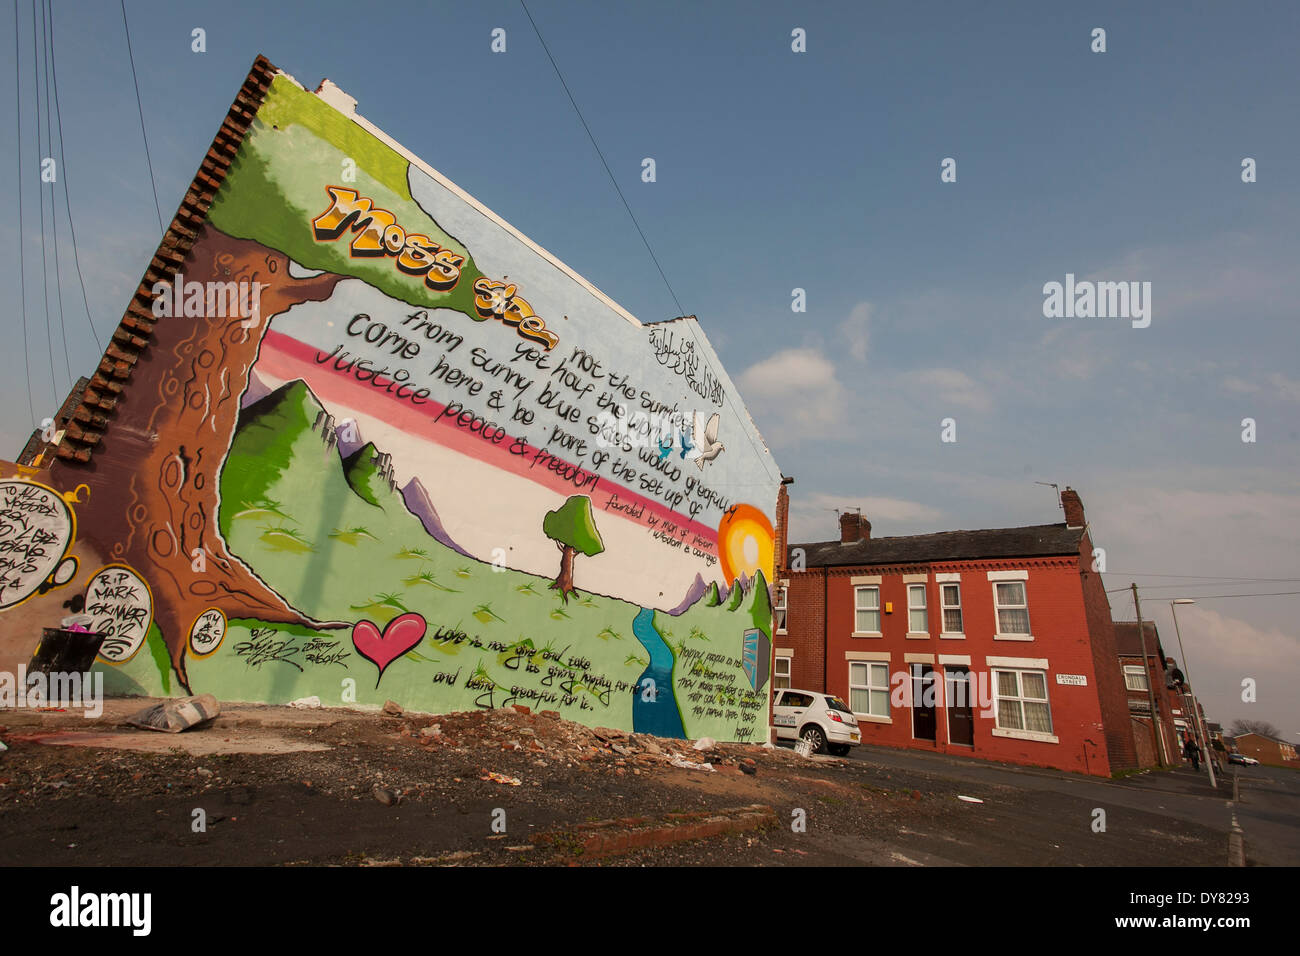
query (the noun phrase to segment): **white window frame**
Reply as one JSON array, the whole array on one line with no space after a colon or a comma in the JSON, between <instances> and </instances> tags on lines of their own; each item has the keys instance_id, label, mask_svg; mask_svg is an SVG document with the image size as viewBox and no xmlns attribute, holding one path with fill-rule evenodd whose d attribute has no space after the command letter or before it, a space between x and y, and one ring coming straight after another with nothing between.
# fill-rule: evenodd
<instances>
[{"instance_id":1,"label":"white window frame","mask_svg":"<svg viewBox=\"0 0 1300 956\"><path fill-rule=\"evenodd\" d=\"M789 651L784 652L779 648L775 654L772 683L772 690L778 690L789 689L792 669L793 652ZM785 673L781 674L781 665L783 661L785 665ZM787 681L785 685L781 685L777 682L783 678Z\"/></svg>"},{"instance_id":2,"label":"white window frame","mask_svg":"<svg viewBox=\"0 0 1300 956\"><path fill-rule=\"evenodd\" d=\"M941 626L940 638L964 638L964 618L961 601L961 586L959 581L945 581L938 584L940 598ZM948 610L955 610L961 620L962 629L957 631L948 631L947 626L947 614ZM955 605L946 603L945 588L954 587L957 591L957 600Z\"/></svg>"},{"instance_id":3,"label":"white window frame","mask_svg":"<svg viewBox=\"0 0 1300 956\"><path fill-rule=\"evenodd\" d=\"M782 581L777 588L777 598L774 608L774 634L786 634L788 625L788 582Z\"/></svg>"},{"instance_id":4,"label":"white window frame","mask_svg":"<svg viewBox=\"0 0 1300 956\"><path fill-rule=\"evenodd\" d=\"M908 632L906 636L910 639L929 639L927 584L923 583L907 583ZM912 616L914 611L923 611L926 616L926 623L923 630L914 630ZM921 602L919 606L913 604L914 591L920 591Z\"/></svg>"},{"instance_id":5,"label":"white window frame","mask_svg":"<svg viewBox=\"0 0 1300 956\"><path fill-rule=\"evenodd\" d=\"M881 637L883 632L880 630L882 609L880 595L881 588L879 584L854 585L854 627L853 636ZM873 631L865 631L859 630L859 616L861 611L874 611L876 616L877 629ZM860 603L861 596L865 592L875 592L875 607L862 607Z\"/></svg>"},{"instance_id":6,"label":"white window frame","mask_svg":"<svg viewBox=\"0 0 1300 956\"><path fill-rule=\"evenodd\" d=\"M1128 691L1139 692L1146 692L1149 688L1149 679L1145 668L1140 665L1124 665L1123 670L1126 688ZM1130 677L1138 677L1141 681L1141 687L1133 687L1129 680Z\"/></svg>"},{"instance_id":7,"label":"white window frame","mask_svg":"<svg viewBox=\"0 0 1300 956\"><path fill-rule=\"evenodd\" d=\"M1020 641L1033 641L1032 624L1029 619L1027 579L1017 580L995 580L991 582L993 593L993 601L995 616L995 640ZM1027 630L1023 632L1003 632L1001 628L1001 613L1003 609L1010 610L1024 609ZM1019 583L1023 597L1023 604L1000 604L998 596L998 588L1003 585L1014 585Z\"/></svg>"},{"instance_id":8,"label":"white window frame","mask_svg":"<svg viewBox=\"0 0 1300 956\"><path fill-rule=\"evenodd\" d=\"M877 714L870 711L866 712L854 711L854 715L861 721L884 723L892 723L892 716L890 710L890 697L891 689L888 661L861 661L849 660L848 665L849 673L848 677L849 703L852 710L853 690L866 690L870 707L872 692L884 692L884 714ZM863 667L866 671L866 683L854 683L854 667ZM883 684L879 686L873 681L873 674L883 673Z\"/></svg>"},{"instance_id":9,"label":"white window frame","mask_svg":"<svg viewBox=\"0 0 1300 956\"><path fill-rule=\"evenodd\" d=\"M998 666L991 668L991 678L994 712L994 726L991 731L992 736L1004 737L1052 743L1059 743L1059 739L1054 733L1054 725L1051 712L1050 693L1050 685L1046 669L1023 667ZM1027 701L1046 704L1048 723L1051 729L1047 733L1019 728L1001 726L1001 704L1004 700L1017 702L1020 706L1021 724L1025 724L1023 704ZM1044 698L1026 697L1022 675L1028 673L1037 675L1043 680ZM1004 672L1016 674L1016 695L1002 695L999 675Z\"/></svg>"}]
</instances>

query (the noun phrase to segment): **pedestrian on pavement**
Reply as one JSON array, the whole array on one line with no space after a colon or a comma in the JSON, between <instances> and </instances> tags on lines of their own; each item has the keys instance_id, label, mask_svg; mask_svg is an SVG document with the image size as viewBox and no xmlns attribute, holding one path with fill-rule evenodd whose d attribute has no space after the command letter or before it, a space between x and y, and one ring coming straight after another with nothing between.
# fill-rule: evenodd
<instances>
[{"instance_id":1,"label":"pedestrian on pavement","mask_svg":"<svg viewBox=\"0 0 1300 956\"><path fill-rule=\"evenodd\" d=\"M1184 756L1192 762L1194 771L1199 772L1200 750L1197 744L1189 735L1185 740L1184 752Z\"/></svg>"}]
</instances>

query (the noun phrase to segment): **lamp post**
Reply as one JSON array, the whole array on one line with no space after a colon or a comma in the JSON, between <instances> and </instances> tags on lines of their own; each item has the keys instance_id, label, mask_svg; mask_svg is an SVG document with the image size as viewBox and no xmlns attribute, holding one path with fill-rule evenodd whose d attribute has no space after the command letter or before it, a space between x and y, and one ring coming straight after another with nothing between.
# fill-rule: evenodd
<instances>
[{"instance_id":1,"label":"lamp post","mask_svg":"<svg viewBox=\"0 0 1300 956\"><path fill-rule=\"evenodd\" d=\"M1211 786L1217 788L1213 765L1199 708L1197 704L1194 692L1189 691L1192 709L1192 724L1197 737L1197 742L1201 747ZM1175 599L1170 602L1180 653L1183 663L1184 678L1187 686L1191 687L1189 664L1181 640L1181 635L1176 615L1176 605L1189 605L1197 603L1192 599Z\"/></svg>"}]
</instances>

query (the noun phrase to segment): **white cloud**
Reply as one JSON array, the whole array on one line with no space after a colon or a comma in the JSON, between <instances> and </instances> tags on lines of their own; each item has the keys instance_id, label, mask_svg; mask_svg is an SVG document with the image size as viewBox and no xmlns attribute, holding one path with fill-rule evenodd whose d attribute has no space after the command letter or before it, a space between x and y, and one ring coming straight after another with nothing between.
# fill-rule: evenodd
<instances>
[{"instance_id":1,"label":"white cloud","mask_svg":"<svg viewBox=\"0 0 1300 956\"><path fill-rule=\"evenodd\" d=\"M839 332L853 358L863 363L867 358L870 335L870 325L873 309L871 303L863 302L855 306L848 317L839 325Z\"/></svg>"},{"instance_id":2,"label":"white cloud","mask_svg":"<svg viewBox=\"0 0 1300 956\"><path fill-rule=\"evenodd\" d=\"M1264 393L1270 397L1281 401L1292 402L1300 401L1300 380L1292 379L1281 373L1273 372L1252 381L1233 376L1224 379L1223 386L1228 391L1247 394L1257 394Z\"/></svg>"},{"instance_id":3,"label":"white cloud","mask_svg":"<svg viewBox=\"0 0 1300 956\"><path fill-rule=\"evenodd\" d=\"M1300 734L1296 724L1295 687L1300 680L1300 644L1295 635L1276 628L1261 628L1208 607L1196 605L1179 610L1178 621L1190 661L1188 677L1209 718L1221 722L1227 729L1236 719L1262 719L1277 725L1285 738L1295 740ZM1161 638L1167 654L1180 658L1176 637L1161 627ZM1242 701L1244 680L1253 681L1255 701ZM1231 603L1244 604L1250 599Z\"/></svg>"},{"instance_id":4,"label":"white cloud","mask_svg":"<svg viewBox=\"0 0 1300 956\"><path fill-rule=\"evenodd\" d=\"M822 493L800 494L791 488L790 541L824 541L836 539L839 533L835 511L859 510L873 525L872 536L885 536L884 532L904 534L921 533L916 526L922 523L931 524L941 518L942 513L936 509L920 503L898 498L860 495L837 495ZM886 526L898 526L896 532Z\"/></svg>"},{"instance_id":5,"label":"white cloud","mask_svg":"<svg viewBox=\"0 0 1300 956\"><path fill-rule=\"evenodd\" d=\"M834 365L820 350L812 348L795 348L780 351L745 370L737 381L748 409L764 437L772 444L834 436L844 419L847 406L847 392L837 377Z\"/></svg>"},{"instance_id":6,"label":"white cloud","mask_svg":"<svg viewBox=\"0 0 1300 956\"><path fill-rule=\"evenodd\" d=\"M933 368L910 373L907 378L920 387L933 390L942 402L979 411L986 411L992 407L992 399L987 389L961 370L948 368Z\"/></svg>"}]
</instances>

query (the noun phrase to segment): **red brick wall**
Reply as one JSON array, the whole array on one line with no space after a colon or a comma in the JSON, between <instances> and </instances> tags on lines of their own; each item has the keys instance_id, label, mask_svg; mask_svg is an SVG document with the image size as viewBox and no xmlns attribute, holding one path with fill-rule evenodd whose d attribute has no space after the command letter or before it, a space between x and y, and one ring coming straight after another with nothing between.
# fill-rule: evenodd
<instances>
[{"instance_id":1,"label":"red brick wall","mask_svg":"<svg viewBox=\"0 0 1300 956\"><path fill-rule=\"evenodd\" d=\"M805 572L786 572L780 577L789 581L787 623L787 634L774 634L774 645L777 650L790 649L794 651L791 668L791 687L824 692L824 606L823 601L824 569L813 569Z\"/></svg>"},{"instance_id":2,"label":"red brick wall","mask_svg":"<svg viewBox=\"0 0 1300 956\"><path fill-rule=\"evenodd\" d=\"M1138 766L1125 685L1118 658L1111 610L1100 575L1092 570L1092 545L1086 532L1082 537L1078 571L1091 645L1094 668L1097 675L1097 693L1101 709L1103 728L1112 770L1131 769Z\"/></svg>"},{"instance_id":3,"label":"red brick wall","mask_svg":"<svg viewBox=\"0 0 1300 956\"><path fill-rule=\"evenodd\" d=\"M1284 760L1280 745L1274 741L1254 735L1243 735L1234 739L1237 749L1243 754L1259 760L1261 764L1266 764L1276 766L1296 766L1297 760Z\"/></svg>"}]
</instances>

